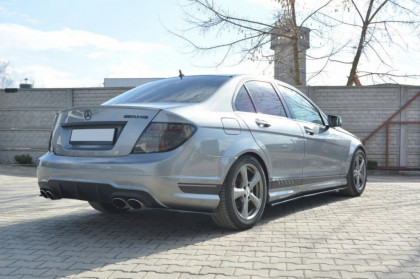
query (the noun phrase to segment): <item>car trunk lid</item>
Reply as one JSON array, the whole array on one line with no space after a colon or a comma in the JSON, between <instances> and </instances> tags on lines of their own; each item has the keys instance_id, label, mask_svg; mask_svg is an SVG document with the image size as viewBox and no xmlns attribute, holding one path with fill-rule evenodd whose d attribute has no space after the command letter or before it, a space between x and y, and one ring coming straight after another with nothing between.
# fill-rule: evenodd
<instances>
[{"instance_id":1,"label":"car trunk lid","mask_svg":"<svg viewBox=\"0 0 420 279\"><path fill-rule=\"evenodd\" d=\"M131 153L132 149L140 135L160 110L159 108L147 107L98 106L96 107L78 107L62 111L58 114L55 126L52 135L52 144L54 152L58 155L68 156L89 157L106 157L125 156Z\"/></svg>"}]
</instances>

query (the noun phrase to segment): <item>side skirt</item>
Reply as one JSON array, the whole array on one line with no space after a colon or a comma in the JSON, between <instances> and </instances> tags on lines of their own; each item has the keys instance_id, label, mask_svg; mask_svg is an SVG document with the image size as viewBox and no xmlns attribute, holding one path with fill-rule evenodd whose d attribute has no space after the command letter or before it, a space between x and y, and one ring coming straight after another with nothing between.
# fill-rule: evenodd
<instances>
[{"instance_id":1,"label":"side skirt","mask_svg":"<svg viewBox=\"0 0 420 279\"><path fill-rule=\"evenodd\" d=\"M348 188L345 186L342 186L335 188L319 192L317 192L309 193L298 196L296 196L279 200L275 201L269 203L270 206L275 206L279 204L285 203L291 201L307 197L323 194L333 192L337 192L339 191Z\"/></svg>"},{"instance_id":2,"label":"side skirt","mask_svg":"<svg viewBox=\"0 0 420 279\"><path fill-rule=\"evenodd\" d=\"M347 181L346 177L340 176L336 176L334 177L330 177L310 178L304 179L305 184L295 185L291 185L278 187L277 181L270 181L270 187L268 203L272 205L288 201L297 199L303 197L311 196L323 193L342 190L346 188Z\"/></svg>"}]
</instances>

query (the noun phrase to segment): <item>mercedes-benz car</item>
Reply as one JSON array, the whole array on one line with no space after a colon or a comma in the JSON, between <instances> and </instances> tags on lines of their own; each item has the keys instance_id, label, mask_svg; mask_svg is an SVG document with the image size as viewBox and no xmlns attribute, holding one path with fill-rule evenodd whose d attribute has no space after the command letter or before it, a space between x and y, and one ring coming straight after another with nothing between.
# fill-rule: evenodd
<instances>
[{"instance_id":1,"label":"mercedes-benz car","mask_svg":"<svg viewBox=\"0 0 420 279\"><path fill-rule=\"evenodd\" d=\"M364 191L367 179L365 148L357 137L341 128L342 122L339 116L325 114L307 97L295 88L276 80L243 75L215 75L181 76L159 80L132 89L98 106L79 107L63 110L57 114L51 134L49 152L41 157L37 171L41 196L51 199L69 198L88 201L94 209L107 213L122 213L131 209L158 208L209 213L218 226L233 229L246 229L256 224L263 214L265 207L305 196L334 191L357 197Z\"/></svg>"}]
</instances>

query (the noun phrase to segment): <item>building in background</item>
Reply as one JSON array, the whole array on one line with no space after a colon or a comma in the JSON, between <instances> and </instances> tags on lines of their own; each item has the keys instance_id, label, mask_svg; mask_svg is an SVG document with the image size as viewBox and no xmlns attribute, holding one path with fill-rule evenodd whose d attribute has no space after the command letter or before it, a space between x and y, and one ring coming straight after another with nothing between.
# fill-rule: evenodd
<instances>
[{"instance_id":1,"label":"building in background","mask_svg":"<svg viewBox=\"0 0 420 279\"><path fill-rule=\"evenodd\" d=\"M34 81L31 81L26 78L25 78L23 82L22 80L19 84L19 88L24 89L30 89L34 87Z\"/></svg>"},{"instance_id":2,"label":"building in background","mask_svg":"<svg viewBox=\"0 0 420 279\"><path fill-rule=\"evenodd\" d=\"M293 23L290 19L286 19L277 22L272 30L273 34L271 36L271 49L274 50L274 78L292 85L306 85L306 51L310 46L310 29L303 27L293 27ZM295 79L294 50L294 45L293 38L297 32L298 39L299 61L299 71L301 84L296 84Z\"/></svg>"}]
</instances>

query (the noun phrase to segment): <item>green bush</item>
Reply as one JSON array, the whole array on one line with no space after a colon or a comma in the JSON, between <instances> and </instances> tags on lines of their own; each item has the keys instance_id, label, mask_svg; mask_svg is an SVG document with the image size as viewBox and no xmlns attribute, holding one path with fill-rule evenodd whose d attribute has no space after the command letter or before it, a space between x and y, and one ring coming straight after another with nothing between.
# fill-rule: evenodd
<instances>
[{"instance_id":1,"label":"green bush","mask_svg":"<svg viewBox=\"0 0 420 279\"><path fill-rule=\"evenodd\" d=\"M23 154L21 155L17 155L14 157L16 162L20 164L32 164L33 162L33 158L28 154Z\"/></svg>"},{"instance_id":2,"label":"green bush","mask_svg":"<svg viewBox=\"0 0 420 279\"><path fill-rule=\"evenodd\" d=\"M373 160L368 160L367 165L367 169L372 170L373 170L377 169L378 165L378 162Z\"/></svg>"}]
</instances>

